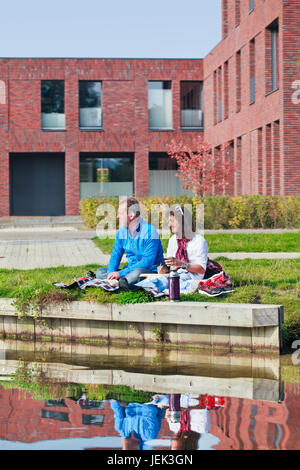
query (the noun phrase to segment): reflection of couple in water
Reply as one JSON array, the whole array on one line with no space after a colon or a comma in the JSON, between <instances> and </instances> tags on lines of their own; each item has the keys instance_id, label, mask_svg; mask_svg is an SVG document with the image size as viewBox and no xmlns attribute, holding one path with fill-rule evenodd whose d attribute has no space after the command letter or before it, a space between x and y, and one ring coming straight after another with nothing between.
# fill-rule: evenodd
<instances>
[{"instance_id":1,"label":"reflection of couple in water","mask_svg":"<svg viewBox=\"0 0 300 470\"><path fill-rule=\"evenodd\" d=\"M115 428L122 438L122 450L128 450L139 449L148 450L152 448L147 442L156 439L160 431L162 420L165 417L173 434L171 437L171 450L190 450L198 448L198 444L202 434L208 433L210 425L209 416L209 410L224 406L224 400L220 398L187 394L173 394L171 395L154 395L152 401L144 404L136 403L122 404L118 401L114 400L110 400L111 407L114 412ZM197 406L196 410L191 408Z\"/></svg>"}]
</instances>

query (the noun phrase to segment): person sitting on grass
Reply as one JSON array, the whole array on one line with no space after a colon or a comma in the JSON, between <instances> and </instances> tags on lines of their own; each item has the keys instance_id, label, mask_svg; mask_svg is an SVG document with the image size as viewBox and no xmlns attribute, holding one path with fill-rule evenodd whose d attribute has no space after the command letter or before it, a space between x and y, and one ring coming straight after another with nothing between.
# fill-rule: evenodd
<instances>
[{"instance_id":1,"label":"person sitting on grass","mask_svg":"<svg viewBox=\"0 0 300 470\"><path fill-rule=\"evenodd\" d=\"M183 206L177 206L172 210L170 211L169 220L169 224L170 230L173 235L170 239L168 244L167 253L164 265L158 268L158 274L165 274L169 272L169 269L183 269L190 279L201 281L203 279L206 269L208 257L208 246L206 241L203 236L195 232L191 213Z\"/></svg>"},{"instance_id":2,"label":"person sitting on grass","mask_svg":"<svg viewBox=\"0 0 300 470\"><path fill-rule=\"evenodd\" d=\"M97 279L119 280L119 288L127 289L139 282L141 273L157 273L157 267L163 264L163 249L159 235L155 227L147 223L140 215L140 207L138 202L134 197L129 197L120 202L118 210L118 218L120 223L120 227L116 235L114 244L109 263L107 268L99 268L96 273ZM125 252L129 264L122 269L119 268L122 257Z\"/></svg>"},{"instance_id":3,"label":"person sitting on grass","mask_svg":"<svg viewBox=\"0 0 300 470\"><path fill-rule=\"evenodd\" d=\"M158 267L158 274L167 274L170 269L178 270L180 276L180 290L185 293L189 293L197 290L200 294L204 294L213 297L226 293L233 292L232 281L230 277L217 262L210 260L208 256L208 245L204 237L195 231L191 213L183 206L177 206L170 211L169 222L170 231L173 235L168 242L167 255L164 265ZM167 281L164 275L163 279L157 279L153 281L151 287L161 290L166 288ZM144 288L146 281L142 281L137 285Z\"/></svg>"}]
</instances>

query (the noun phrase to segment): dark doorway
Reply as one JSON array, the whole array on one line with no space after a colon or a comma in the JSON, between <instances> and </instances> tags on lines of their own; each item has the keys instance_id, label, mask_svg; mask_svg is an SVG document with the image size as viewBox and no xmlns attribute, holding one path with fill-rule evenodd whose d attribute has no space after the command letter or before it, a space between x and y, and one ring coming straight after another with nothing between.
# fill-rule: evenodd
<instances>
[{"instance_id":1,"label":"dark doorway","mask_svg":"<svg viewBox=\"0 0 300 470\"><path fill-rule=\"evenodd\" d=\"M26 153L18 154L14 153L10 155L10 211L11 215L20 216L60 216L65 215L65 177L64 154L60 153Z\"/></svg>"}]
</instances>

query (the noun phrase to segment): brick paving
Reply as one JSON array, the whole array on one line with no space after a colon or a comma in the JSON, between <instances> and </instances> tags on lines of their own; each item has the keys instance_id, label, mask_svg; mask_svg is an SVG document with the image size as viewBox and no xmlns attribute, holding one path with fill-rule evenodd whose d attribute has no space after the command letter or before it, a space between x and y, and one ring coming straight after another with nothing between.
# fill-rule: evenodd
<instances>
[{"instance_id":1,"label":"brick paving","mask_svg":"<svg viewBox=\"0 0 300 470\"><path fill-rule=\"evenodd\" d=\"M7 230L0 230L0 269L29 269L62 266L79 266L89 264L107 265L110 256L102 253L92 240L95 235L95 231L74 230L72 227L61 229L50 228L45 227L34 229L19 228ZM284 253L250 253L240 252L230 253L227 252L223 253L209 253L210 258L212 259L222 256L231 259L243 259L247 258L256 259L295 259L300 258L300 252L296 253L292 252Z\"/></svg>"},{"instance_id":2,"label":"brick paving","mask_svg":"<svg viewBox=\"0 0 300 470\"><path fill-rule=\"evenodd\" d=\"M104 255L99 248L97 248L93 241L89 239L62 239L60 240L14 240L0 241L0 268L5 269L13 268L18 269L29 269L62 266L77 266L89 264L107 265L109 259L109 255Z\"/></svg>"}]
</instances>

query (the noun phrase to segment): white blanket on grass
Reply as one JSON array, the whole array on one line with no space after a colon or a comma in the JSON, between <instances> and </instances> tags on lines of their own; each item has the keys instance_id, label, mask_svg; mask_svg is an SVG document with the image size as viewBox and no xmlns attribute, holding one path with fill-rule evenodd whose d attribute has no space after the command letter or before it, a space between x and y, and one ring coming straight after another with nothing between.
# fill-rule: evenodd
<instances>
[{"instance_id":1,"label":"white blanket on grass","mask_svg":"<svg viewBox=\"0 0 300 470\"><path fill-rule=\"evenodd\" d=\"M145 289L149 288L154 289L167 295L168 295L169 291L168 284L168 275L162 275L155 278L146 278L134 285L141 287ZM195 279L195 277L191 274L185 270L179 268L178 272L180 276L180 294L187 294L191 293L196 292L199 285L199 280Z\"/></svg>"}]
</instances>

